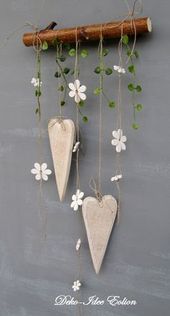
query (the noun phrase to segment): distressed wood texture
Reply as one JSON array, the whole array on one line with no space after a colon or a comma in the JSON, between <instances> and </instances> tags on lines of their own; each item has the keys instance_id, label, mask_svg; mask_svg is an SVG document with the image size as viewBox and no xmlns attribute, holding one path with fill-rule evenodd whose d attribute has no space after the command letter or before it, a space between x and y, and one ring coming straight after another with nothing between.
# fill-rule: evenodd
<instances>
[{"instance_id":1,"label":"distressed wood texture","mask_svg":"<svg viewBox=\"0 0 170 316\"><path fill-rule=\"evenodd\" d=\"M60 201L64 201L63 200L65 196L71 165L72 155L73 146L75 138L75 126L73 121L69 119L65 119L60 122L58 119L54 118L55 119L51 119L48 125L48 130L49 136L52 155L53 161L56 180Z\"/></svg>"},{"instance_id":2,"label":"distressed wood texture","mask_svg":"<svg viewBox=\"0 0 170 316\"><path fill-rule=\"evenodd\" d=\"M98 274L100 270L105 253L108 243L110 236L115 220L117 212L117 202L113 196L109 195L105 195L100 203L96 198L92 197L88 197L84 199L82 209L83 217L86 229L88 240L89 246L94 267L96 274Z\"/></svg>"},{"instance_id":3,"label":"distressed wood texture","mask_svg":"<svg viewBox=\"0 0 170 316\"><path fill-rule=\"evenodd\" d=\"M100 40L101 28L102 26L102 34L104 39L120 38L121 34L121 29L123 29L123 33L129 35L134 35L136 29L136 34L146 33L152 31L152 25L150 17L143 17L141 18L134 19L134 25L131 19L128 19L123 21L113 21L105 23L88 25L81 26L63 29L57 29L55 30L47 28L38 32L38 34L40 41L47 41L50 45L56 39L64 43L71 43L75 42L76 38L76 31L77 33L77 39L81 41L91 41ZM35 33L25 33L23 36L23 43L27 46L32 46L35 42ZM49 25L54 28L55 22L53 22Z\"/></svg>"}]
</instances>

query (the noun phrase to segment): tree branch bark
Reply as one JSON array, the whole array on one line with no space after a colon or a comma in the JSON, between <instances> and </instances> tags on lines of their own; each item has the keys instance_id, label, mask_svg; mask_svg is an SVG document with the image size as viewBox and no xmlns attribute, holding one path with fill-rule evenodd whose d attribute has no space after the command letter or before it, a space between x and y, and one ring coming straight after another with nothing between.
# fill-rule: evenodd
<instances>
[{"instance_id":1,"label":"tree branch bark","mask_svg":"<svg viewBox=\"0 0 170 316\"><path fill-rule=\"evenodd\" d=\"M101 31L101 25L102 27L102 34L104 39L120 38L121 34L121 28L123 28L123 34L126 34L130 36L134 35L134 28L132 20L127 20L123 21L118 21L105 23L101 24L97 24L81 26L70 28L53 30L52 28L57 24L54 22L50 23L51 27L47 27L47 28L38 32L38 35L41 42L47 41L49 45L56 39L64 43L74 43L76 39L76 31L77 33L77 39L81 41L94 41L99 40ZM136 34L140 34L150 32L152 31L152 26L151 19L147 17L140 18L134 19L135 26L136 30ZM32 46L35 41L35 33L25 33L23 36L23 43L27 46Z\"/></svg>"}]
</instances>

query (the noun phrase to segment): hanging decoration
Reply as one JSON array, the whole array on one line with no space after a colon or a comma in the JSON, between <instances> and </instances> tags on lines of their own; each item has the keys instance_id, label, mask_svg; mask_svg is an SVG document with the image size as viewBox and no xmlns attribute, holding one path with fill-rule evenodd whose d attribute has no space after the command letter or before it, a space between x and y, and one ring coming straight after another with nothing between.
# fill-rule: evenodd
<instances>
[{"instance_id":1,"label":"hanging decoration","mask_svg":"<svg viewBox=\"0 0 170 316\"><path fill-rule=\"evenodd\" d=\"M35 89L35 93L37 100L37 107L35 111L38 117L39 129L39 149L40 157L34 164L34 168L30 171L40 183L40 188L43 180L47 181L52 171L47 167L47 163L42 161L41 122L41 106L40 102L42 82L41 77L40 60L40 51L47 50L50 45L56 48L56 62L57 68L54 77L58 79L58 105L57 115L51 118L48 125L48 130L51 150L58 193L60 201L64 200L68 182L72 160L72 156L75 155L76 165L76 185L72 197L70 208L76 212L82 210L82 214L86 230L89 247L95 272L99 273L105 254L113 227L120 214L121 192L120 183L124 178L121 161L121 156L125 154L128 142L123 117L123 107L124 101L122 95L122 86L123 78L129 78L127 88L130 93L133 117L132 128L136 131L139 127L136 114L142 110L143 105L137 101L138 96L142 91L142 87L137 78L137 71L135 63L139 56L136 46L137 35L142 33L151 32L152 28L151 19L147 17L141 18L136 18L137 13L136 8L137 0L135 0L131 11L128 4L128 14L120 21L98 24L81 26L65 29L58 29L54 30L56 23L52 22L46 29L32 33L24 34L23 41L26 46L33 45L36 51L37 65L36 75L32 78L31 82ZM98 153L97 174L96 181L93 177L88 183L94 195L85 197L85 193L81 189L80 181L79 158L80 151L82 147L82 139L80 139L80 116L83 122L88 122L88 117L84 115L82 109L88 96L89 92L85 84L81 82L80 77L81 75L80 70L79 57L84 58L88 56L88 51L84 49L80 51L80 45L82 41L99 41L98 54L98 64L93 71L99 76L99 84L94 90L94 94L99 97L98 108ZM114 173L111 177L111 182L117 187L117 195L115 199L110 192L104 193L102 182L102 151L103 129L103 112L102 110L105 100L110 108L115 109L114 115L115 121L113 129L110 133L111 137L110 141L114 151L113 161L114 167ZM103 47L105 39L119 38L118 47L118 62L108 67L104 59L108 54L109 50ZM83 284L81 280L81 261L80 250L82 247L82 239L79 237L76 243L75 247L79 260L78 272L72 284L72 291L81 293L80 290ZM105 90L104 83L105 74L112 77L117 84L117 98L114 96L110 98ZM63 116L63 106L73 100L75 107L75 122L67 117ZM67 56L74 57L74 68L71 69L65 64ZM129 36L133 37L132 45ZM68 81L68 76L72 76Z\"/></svg>"}]
</instances>

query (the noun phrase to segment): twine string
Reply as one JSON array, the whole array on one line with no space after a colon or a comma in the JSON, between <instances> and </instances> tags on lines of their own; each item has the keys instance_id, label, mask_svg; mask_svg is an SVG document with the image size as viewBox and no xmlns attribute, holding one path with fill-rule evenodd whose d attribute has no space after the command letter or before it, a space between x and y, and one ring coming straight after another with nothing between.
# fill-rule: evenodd
<instances>
[{"instance_id":1,"label":"twine string","mask_svg":"<svg viewBox=\"0 0 170 316\"><path fill-rule=\"evenodd\" d=\"M129 16L131 19L131 23L132 27L134 30L134 38L130 55L125 62L125 64L128 64L129 60L133 54L134 51L136 46L136 38L137 36L136 31L136 27L134 19L136 14L138 14L138 13L135 9L138 1L140 5L140 9L139 12L141 12L142 8L142 4L140 0L135 0L133 6L132 11L131 11L127 0L126 2L129 12ZM117 110L118 114L117 115L117 130L118 128L122 129L122 75L120 72L118 82L118 91ZM122 40L124 32L123 28L123 24L121 24L121 37L118 46L119 66L123 68L123 56L122 58L123 51L123 47ZM118 207L117 218L119 224L120 212L121 194L121 190L119 181L117 181L116 184L117 189L118 193ZM116 174L122 174L122 169L121 162L120 153L116 153Z\"/></svg>"}]
</instances>

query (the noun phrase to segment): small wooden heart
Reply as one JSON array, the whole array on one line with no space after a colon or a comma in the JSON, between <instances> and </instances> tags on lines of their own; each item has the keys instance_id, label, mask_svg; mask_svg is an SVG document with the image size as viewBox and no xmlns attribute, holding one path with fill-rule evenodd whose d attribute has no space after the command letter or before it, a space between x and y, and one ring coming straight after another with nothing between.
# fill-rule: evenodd
<instances>
[{"instance_id":1,"label":"small wooden heart","mask_svg":"<svg viewBox=\"0 0 170 316\"><path fill-rule=\"evenodd\" d=\"M53 161L56 180L60 201L62 201L64 198L67 186L70 170L72 157L72 153L75 136L75 126L73 121L69 119L60 120L56 118L52 118L54 119L51 119L48 125L48 130L49 136L52 155Z\"/></svg>"},{"instance_id":2,"label":"small wooden heart","mask_svg":"<svg viewBox=\"0 0 170 316\"><path fill-rule=\"evenodd\" d=\"M102 200L100 203L96 198L92 197L88 197L84 199L82 208L82 212L85 225L88 239L89 246L94 267L96 274L98 274L100 270L101 266L105 253L112 229L114 224L117 212L117 202L113 196L109 195L102 196Z\"/></svg>"}]
</instances>

